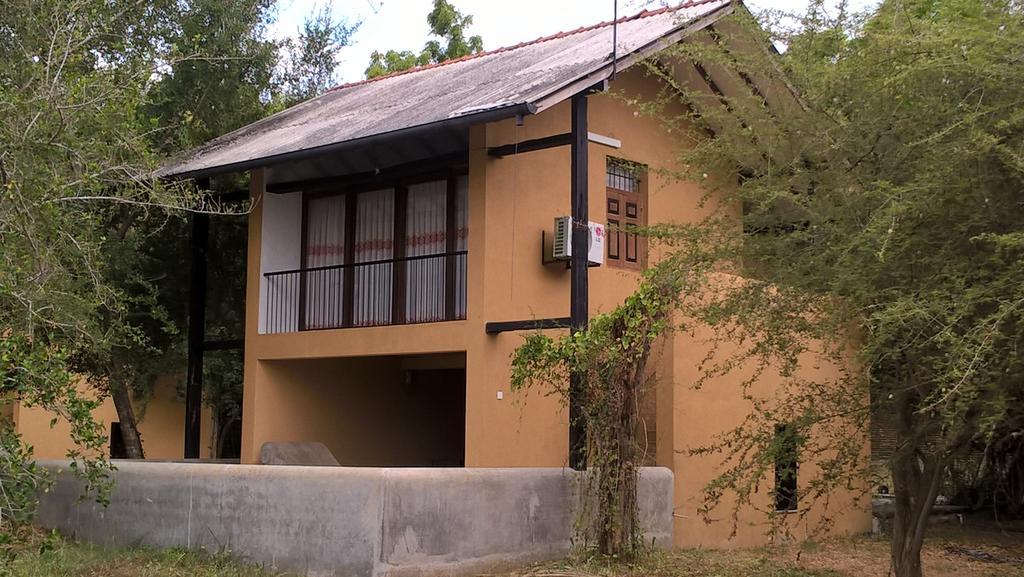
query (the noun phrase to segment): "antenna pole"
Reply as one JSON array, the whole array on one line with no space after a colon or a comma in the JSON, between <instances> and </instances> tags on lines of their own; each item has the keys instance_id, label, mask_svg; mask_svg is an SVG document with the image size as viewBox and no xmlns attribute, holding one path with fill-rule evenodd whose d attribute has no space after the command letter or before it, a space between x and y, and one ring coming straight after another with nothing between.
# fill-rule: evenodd
<instances>
[{"instance_id":1,"label":"antenna pole","mask_svg":"<svg viewBox=\"0 0 1024 577\"><path fill-rule=\"evenodd\" d=\"M617 6L618 0L613 0L613 47L612 56L613 62L611 75L611 79L614 80L617 72L617 23L618 25Z\"/></svg>"}]
</instances>

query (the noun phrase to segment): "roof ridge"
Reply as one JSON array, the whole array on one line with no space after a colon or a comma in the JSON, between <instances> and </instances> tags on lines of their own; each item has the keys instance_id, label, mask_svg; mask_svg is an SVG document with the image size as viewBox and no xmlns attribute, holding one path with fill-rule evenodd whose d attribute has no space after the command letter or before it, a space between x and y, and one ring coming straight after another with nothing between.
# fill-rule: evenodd
<instances>
[{"instance_id":1,"label":"roof ridge","mask_svg":"<svg viewBox=\"0 0 1024 577\"><path fill-rule=\"evenodd\" d=\"M431 63L371 78L341 84L326 90L332 92L377 81L431 69L495 54L503 53L521 48L586 32L613 25L658 15L665 13L722 0L687 0L675 6L666 6L653 10L645 9L638 13L613 20L605 21L567 31L562 31L512 45L475 53L437 63Z\"/></svg>"}]
</instances>

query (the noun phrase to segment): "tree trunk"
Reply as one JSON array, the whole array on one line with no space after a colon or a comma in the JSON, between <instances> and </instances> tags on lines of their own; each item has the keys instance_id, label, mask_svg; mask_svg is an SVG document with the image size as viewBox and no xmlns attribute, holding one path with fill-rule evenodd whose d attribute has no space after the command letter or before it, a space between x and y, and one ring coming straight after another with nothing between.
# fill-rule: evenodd
<instances>
[{"instance_id":1,"label":"tree trunk","mask_svg":"<svg viewBox=\"0 0 1024 577\"><path fill-rule=\"evenodd\" d=\"M108 384L114 406L117 413L120 426L120 431L124 446L127 459L145 459L140 432L138 430L137 422L132 404L129 390L121 363L121 356L115 351L112 355L112 361L115 366Z\"/></svg>"},{"instance_id":2,"label":"tree trunk","mask_svg":"<svg viewBox=\"0 0 1024 577\"><path fill-rule=\"evenodd\" d=\"M938 493L945 468L945 461L941 452L937 450L930 451L928 446L929 419L917 417L918 396L912 385L913 381L912 374L908 372L904 386L896 395L895 409L897 418L897 449L892 462L892 474L895 497L891 551L892 570L896 577L922 577L921 552L928 519Z\"/></svg>"},{"instance_id":3,"label":"tree trunk","mask_svg":"<svg viewBox=\"0 0 1024 577\"><path fill-rule=\"evenodd\" d=\"M892 569L896 577L922 577L921 551L929 516L939 491L944 465L938 457L916 454L907 454L894 458L893 475L895 498L891 552Z\"/></svg>"}]
</instances>

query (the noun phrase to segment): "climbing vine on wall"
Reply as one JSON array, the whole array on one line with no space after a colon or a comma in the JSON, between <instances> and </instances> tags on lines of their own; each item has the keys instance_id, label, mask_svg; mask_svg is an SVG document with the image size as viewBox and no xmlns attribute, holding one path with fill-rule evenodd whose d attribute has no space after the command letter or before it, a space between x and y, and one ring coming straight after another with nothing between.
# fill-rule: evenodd
<instances>
[{"instance_id":1,"label":"climbing vine on wall","mask_svg":"<svg viewBox=\"0 0 1024 577\"><path fill-rule=\"evenodd\" d=\"M582 480L581 510L577 522L576 542L583 548L608 556L629 558L640 552L644 544L637 516L637 475L645 453L636 441L640 400L654 379L647 365L658 338L675 328L674 313L692 299L698 297L714 259L710 251L699 249L672 251L644 273L637 290L615 309L592 319L586 328L573 334L554 337L539 331L529 335L512 356L512 389L538 387L568 403L570 373L581 375L579 416L587 433L585 448L587 471ZM685 230L662 227L644 231L655 240L679 239ZM684 243L691 248L716 246L708 243Z\"/></svg>"}]
</instances>

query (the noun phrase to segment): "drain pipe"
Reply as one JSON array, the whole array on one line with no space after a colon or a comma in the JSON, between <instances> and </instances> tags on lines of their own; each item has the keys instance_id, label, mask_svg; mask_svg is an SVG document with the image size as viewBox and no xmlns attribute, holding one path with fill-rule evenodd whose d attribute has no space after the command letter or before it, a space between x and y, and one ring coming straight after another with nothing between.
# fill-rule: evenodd
<instances>
[{"instance_id":1,"label":"drain pipe","mask_svg":"<svg viewBox=\"0 0 1024 577\"><path fill-rule=\"evenodd\" d=\"M609 80L613 80L616 78L617 68L617 25L618 23L617 0L613 0L613 22L612 29L613 33L612 68Z\"/></svg>"}]
</instances>

